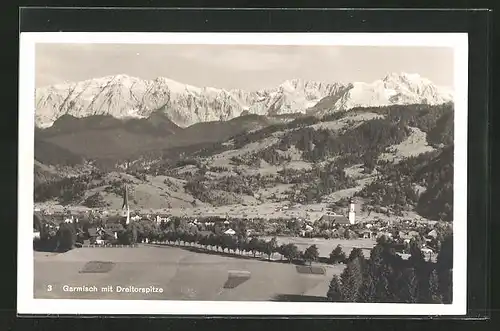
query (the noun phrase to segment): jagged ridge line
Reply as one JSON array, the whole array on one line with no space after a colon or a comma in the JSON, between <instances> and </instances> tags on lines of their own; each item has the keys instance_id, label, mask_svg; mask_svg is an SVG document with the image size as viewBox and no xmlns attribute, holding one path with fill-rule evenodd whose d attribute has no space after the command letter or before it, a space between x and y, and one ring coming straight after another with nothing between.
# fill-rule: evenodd
<instances>
[{"instance_id":1,"label":"jagged ridge line","mask_svg":"<svg viewBox=\"0 0 500 331\"><path fill-rule=\"evenodd\" d=\"M87 108L86 111L90 111L92 109L90 109L93 105L99 96L108 88L110 84L114 81L115 77L112 78L107 82L105 86L100 89L100 92L95 95L91 101L91 102ZM95 116L96 114L94 111L93 115Z\"/></svg>"},{"instance_id":2,"label":"jagged ridge line","mask_svg":"<svg viewBox=\"0 0 500 331\"><path fill-rule=\"evenodd\" d=\"M265 107L259 107L258 105L261 104L266 101L266 98L270 98L275 99L269 91L277 91L277 88L267 90L263 90L265 96L261 96L260 100L252 100L256 96L260 95L263 93L250 92L246 92L241 95L241 93L237 93L241 100L237 99L235 95L223 89L215 89L217 92L214 100L210 99L212 101L206 104L210 104L221 103L221 105L225 103L231 102L235 103L236 108L232 107L228 104L230 108L242 110L244 108L242 102L239 102L250 98L251 101L255 101L250 105L250 109L253 108L258 109L261 111L269 111L269 108ZM339 85L344 85L339 83L331 84L327 83L328 89L324 91L326 95L324 96L332 95L337 93L341 93L342 90ZM197 101L193 103L193 98L199 97L203 97L203 93L193 93L195 92L190 90L185 85L183 91L187 92L188 100L184 100L189 104L196 105ZM95 103L97 98L102 94L103 90L109 87L112 82L116 79L116 76L110 80L106 82L108 83L101 89L101 93L98 93L94 98L86 110L87 112ZM148 96L147 93L149 93L154 86L151 84L147 84L147 91L143 96L143 100ZM182 116L187 115L179 111L176 111L177 114ZM282 98L285 97L283 93L278 92ZM222 115L226 115L232 113L227 111ZM280 100L274 100L273 106L274 105ZM348 99L344 94L344 98L341 97L340 99ZM102 110L103 104L101 104L100 110ZM253 111L250 113L261 113ZM89 80L89 84L93 81ZM222 98L225 100L217 100ZM320 86L324 86L321 83ZM145 109L143 106L141 109ZM163 107L167 104L166 102ZM348 85L352 85L352 83ZM235 90L238 91L242 90ZM319 87L316 88L319 89ZM226 96L226 98L223 97ZM108 102L109 105L109 99ZM258 106L254 107L256 105ZM82 108L79 109L82 110ZM219 109L222 110L222 108Z\"/></svg>"}]
</instances>

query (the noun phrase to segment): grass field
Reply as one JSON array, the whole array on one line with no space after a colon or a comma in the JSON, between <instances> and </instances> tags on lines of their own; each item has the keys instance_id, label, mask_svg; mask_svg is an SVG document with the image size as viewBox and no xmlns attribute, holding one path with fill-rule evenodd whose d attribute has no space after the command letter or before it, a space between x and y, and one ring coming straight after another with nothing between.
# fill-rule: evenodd
<instances>
[{"instance_id":1,"label":"grass field","mask_svg":"<svg viewBox=\"0 0 500 331\"><path fill-rule=\"evenodd\" d=\"M300 251L305 251L310 246L314 244L318 247L319 255L322 257L328 257L334 248L340 245L347 256L348 256L353 248L361 248L366 258L370 256L371 249L376 245L376 239L354 239L350 240L344 239L332 239L314 238L292 237L276 237L278 245L292 243L296 245ZM266 240L269 240L273 237L261 237Z\"/></svg>"},{"instance_id":2,"label":"grass field","mask_svg":"<svg viewBox=\"0 0 500 331\"><path fill-rule=\"evenodd\" d=\"M344 266L326 266L326 275L299 274L293 264L260 261L251 259L243 259L191 252L182 248L141 246L137 248L79 248L63 254L52 254L35 252L34 265L34 298L55 299L152 299L161 300L266 301L323 301L332 276L341 272ZM111 285L144 287L154 286L163 289L163 293L130 293L104 292L100 289ZM109 272L93 273L81 273L80 270L90 261L112 262L113 266ZM230 272L250 272L250 279L231 289L224 288ZM63 292L63 285L73 286L97 286L98 292ZM50 284L52 291L47 291Z\"/></svg>"}]
</instances>

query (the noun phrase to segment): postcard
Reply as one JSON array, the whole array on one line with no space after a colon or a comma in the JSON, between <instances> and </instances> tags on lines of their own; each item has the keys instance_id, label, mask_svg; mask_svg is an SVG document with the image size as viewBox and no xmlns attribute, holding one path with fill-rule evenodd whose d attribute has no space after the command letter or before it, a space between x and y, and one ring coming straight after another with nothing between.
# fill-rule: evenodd
<instances>
[{"instance_id":1,"label":"postcard","mask_svg":"<svg viewBox=\"0 0 500 331\"><path fill-rule=\"evenodd\" d=\"M467 233L467 128L468 34L444 33L74 33L20 33L18 313L23 314L300 315L460 315L466 313Z\"/></svg>"}]
</instances>

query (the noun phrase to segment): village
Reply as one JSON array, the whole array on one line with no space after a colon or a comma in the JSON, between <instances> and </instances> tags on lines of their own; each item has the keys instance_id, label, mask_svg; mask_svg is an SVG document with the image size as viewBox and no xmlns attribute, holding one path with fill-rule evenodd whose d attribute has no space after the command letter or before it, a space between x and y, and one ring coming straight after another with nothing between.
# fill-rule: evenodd
<instances>
[{"instance_id":1,"label":"village","mask_svg":"<svg viewBox=\"0 0 500 331\"><path fill-rule=\"evenodd\" d=\"M366 217L359 222L356 215L362 212L354 199L350 199L348 209L344 214L328 210L318 219L293 218L287 219L242 218L226 216L208 216L203 217L175 216L167 212L157 213L131 212L125 187L124 199L121 213L112 213L104 209L96 209L79 212L70 211L56 212L34 209L34 248L51 247L55 250L59 249L58 233L60 233L62 224L66 224L73 228L74 247L119 247L141 244L162 244L173 242L195 245L204 245L209 237L223 237L227 239L212 240L213 246L236 250L243 251L253 237L259 239L262 243L260 248L255 244L245 251L266 251L265 240L274 238L275 242L273 252L279 252L278 245L314 245L319 249L318 258L325 259L336 246L348 249L358 248L369 251L380 240L390 241L397 254L404 259L410 258L410 246L415 243L428 261L434 260L440 249L441 241L445 235L451 233L451 226L443 222L425 223L409 219L392 221L374 218L368 221Z\"/></svg>"}]
</instances>

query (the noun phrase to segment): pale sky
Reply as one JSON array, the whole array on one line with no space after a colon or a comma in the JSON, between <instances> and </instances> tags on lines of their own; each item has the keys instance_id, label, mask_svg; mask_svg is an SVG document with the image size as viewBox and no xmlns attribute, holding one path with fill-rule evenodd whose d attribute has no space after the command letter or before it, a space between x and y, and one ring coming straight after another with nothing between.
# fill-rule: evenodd
<instances>
[{"instance_id":1,"label":"pale sky","mask_svg":"<svg viewBox=\"0 0 500 331\"><path fill-rule=\"evenodd\" d=\"M237 88L247 90L255 90L277 86L286 80L295 78L327 82L372 82L392 72L417 73L441 86L453 87L453 49L441 47L335 46L265 46L243 45L183 45L105 44L36 44L36 87L68 82L72 82L112 75L123 74L144 79L154 79L158 77L166 77L183 83L201 87L212 87L230 89Z\"/></svg>"}]
</instances>

